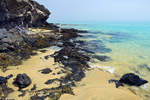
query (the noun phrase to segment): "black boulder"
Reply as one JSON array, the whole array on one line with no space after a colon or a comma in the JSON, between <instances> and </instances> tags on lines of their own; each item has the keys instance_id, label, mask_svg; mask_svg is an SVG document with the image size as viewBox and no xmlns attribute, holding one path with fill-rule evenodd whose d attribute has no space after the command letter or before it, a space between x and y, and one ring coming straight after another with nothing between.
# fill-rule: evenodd
<instances>
[{"instance_id":1,"label":"black boulder","mask_svg":"<svg viewBox=\"0 0 150 100\"><path fill-rule=\"evenodd\" d=\"M27 87L31 84L31 80L29 76L28 75L24 73L25 74L18 74L16 78L15 77L13 84L14 82L14 86L15 85L20 88L19 89L20 91L22 88L26 88Z\"/></svg>"},{"instance_id":2,"label":"black boulder","mask_svg":"<svg viewBox=\"0 0 150 100\"><path fill-rule=\"evenodd\" d=\"M148 81L141 78L137 75L136 75L133 73L126 73L128 74L124 74L120 79L121 80L117 80L113 79L109 80L109 84L110 83L114 82L116 84L116 88L120 87L118 86L123 86L123 84L126 84L130 86L137 86L137 87L145 84L149 82Z\"/></svg>"},{"instance_id":3,"label":"black boulder","mask_svg":"<svg viewBox=\"0 0 150 100\"><path fill-rule=\"evenodd\" d=\"M119 82L132 86L140 86L146 83L148 83L148 81L141 78L137 75L136 75L133 73L129 73L124 75L120 78Z\"/></svg>"}]
</instances>

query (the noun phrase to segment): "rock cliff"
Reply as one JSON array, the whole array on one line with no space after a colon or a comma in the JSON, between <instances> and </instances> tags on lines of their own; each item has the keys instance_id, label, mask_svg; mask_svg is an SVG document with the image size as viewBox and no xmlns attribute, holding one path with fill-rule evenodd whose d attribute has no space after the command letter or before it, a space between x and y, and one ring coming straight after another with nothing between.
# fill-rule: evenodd
<instances>
[{"instance_id":1,"label":"rock cliff","mask_svg":"<svg viewBox=\"0 0 150 100\"><path fill-rule=\"evenodd\" d=\"M15 25L20 25L35 26L44 25L42 24L47 22L46 21L48 18L50 14L49 10L47 9L42 5L41 5L35 1L33 0L0 0L0 25L1 27L9 24L10 25L14 26Z\"/></svg>"}]
</instances>

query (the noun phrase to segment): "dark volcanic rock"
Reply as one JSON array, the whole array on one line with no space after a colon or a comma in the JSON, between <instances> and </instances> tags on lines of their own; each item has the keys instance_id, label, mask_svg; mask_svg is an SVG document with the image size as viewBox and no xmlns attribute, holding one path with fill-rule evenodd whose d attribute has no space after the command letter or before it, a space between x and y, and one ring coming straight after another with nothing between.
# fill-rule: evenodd
<instances>
[{"instance_id":1,"label":"dark volcanic rock","mask_svg":"<svg viewBox=\"0 0 150 100\"><path fill-rule=\"evenodd\" d=\"M11 74L5 77L1 76L0 77L0 97L2 100L6 100L5 99L8 95L14 91L14 90L8 87L7 84L7 80L13 77L13 75Z\"/></svg>"},{"instance_id":2,"label":"dark volcanic rock","mask_svg":"<svg viewBox=\"0 0 150 100\"><path fill-rule=\"evenodd\" d=\"M39 71L43 74L48 74L52 72L53 71L49 68L46 68Z\"/></svg>"},{"instance_id":3,"label":"dark volcanic rock","mask_svg":"<svg viewBox=\"0 0 150 100\"><path fill-rule=\"evenodd\" d=\"M109 80L110 83L113 82L117 83L116 84L117 89L119 86L123 86L123 84L126 84L130 86L140 86L146 83L148 83L148 81L141 78L137 75L136 75L133 73L127 73L129 74L125 74L120 78L119 82L118 80Z\"/></svg>"},{"instance_id":4,"label":"dark volcanic rock","mask_svg":"<svg viewBox=\"0 0 150 100\"><path fill-rule=\"evenodd\" d=\"M61 32L63 36L62 37L63 40L65 40L78 37L78 36L82 36L77 33L87 33L87 31L74 29L73 28L71 29L63 29L63 27L60 31L60 34Z\"/></svg>"},{"instance_id":5,"label":"dark volcanic rock","mask_svg":"<svg viewBox=\"0 0 150 100\"><path fill-rule=\"evenodd\" d=\"M14 86L15 85L20 88L19 89L20 91L22 88L26 88L27 87L31 84L31 80L29 76L25 74L18 74L16 78L15 77L13 84L14 82Z\"/></svg>"},{"instance_id":6,"label":"dark volcanic rock","mask_svg":"<svg viewBox=\"0 0 150 100\"><path fill-rule=\"evenodd\" d=\"M48 84L46 85L51 84L56 81L59 81L57 78L55 79L51 79L45 82L45 84Z\"/></svg>"},{"instance_id":7,"label":"dark volcanic rock","mask_svg":"<svg viewBox=\"0 0 150 100\"><path fill-rule=\"evenodd\" d=\"M63 34L62 38L63 40L67 40L73 38L75 38L79 36L76 32L70 33L66 32L68 33L63 33L62 36Z\"/></svg>"},{"instance_id":8,"label":"dark volcanic rock","mask_svg":"<svg viewBox=\"0 0 150 100\"><path fill-rule=\"evenodd\" d=\"M65 64L66 56L68 59L66 60L70 60L66 62L69 63L70 63L72 59L73 62L80 62L82 64L87 64L85 63L91 59L89 57L78 52L78 49L70 47L64 47L64 48L57 52L55 52L54 56L55 62L63 62L61 63Z\"/></svg>"},{"instance_id":9,"label":"dark volcanic rock","mask_svg":"<svg viewBox=\"0 0 150 100\"><path fill-rule=\"evenodd\" d=\"M140 86L146 83L148 83L148 81L147 81L132 73L128 73L128 74L123 75L119 81L119 82L133 86Z\"/></svg>"},{"instance_id":10,"label":"dark volcanic rock","mask_svg":"<svg viewBox=\"0 0 150 100\"><path fill-rule=\"evenodd\" d=\"M124 86L123 83L119 82L118 80L112 79L107 82L112 83L114 82L116 86L116 88L121 87L119 86Z\"/></svg>"},{"instance_id":11,"label":"dark volcanic rock","mask_svg":"<svg viewBox=\"0 0 150 100\"><path fill-rule=\"evenodd\" d=\"M81 81L81 79L85 77L85 73L81 70L77 70L73 75L73 77L72 75L73 80L77 81Z\"/></svg>"},{"instance_id":12,"label":"dark volcanic rock","mask_svg":"<svg viewBox=\"0 0 150 100\"><path fill-rule=\"evenodd\" d=\"M59 51L55 52L52 56L54 57L55 62L57 62L61 63L67 68L68 68L71 73L72 74L68 74L64 79L64 83L66 83L68 81L80 81L83 77L84 79L85 75L84 70L90 67L88 65L87 63L90 59L91 58L87 56L89 55L86 55L80 51L83 51L80 48L76 47L76 44L72 42L66 41L63 43L63 48Z\"/></svg>"},{"instance_id":13,"label":"dark volcanic rock","mask_svg":"<svg viewBox=\"0 0 150 100\"><path fill-rule=\"evenodd\" d=\"M93 58L95 58L101 61L106 62L110 60L110 57L106 56L104 56L94 55Z\"/></svg>"},{"instance_id":14,"label":"dark volcanic rock","mask_svg":"<svg viewBox=\"0 0 150 100\"><path fill-rule=\"evenodd\" d=\"M48 88L36 91L34 96L33 96L29 99L34 100L45 100L47 98L50 100L60 100L58 99L62 96L60 95L67 94L74 95L73 90L73 89L66 85L64 85L54 88L48 89Z\"/></svg>"},{"instance_id":15,"label":"dark volcanic rock","mask_svg":"<svg viewBox=\"0 0 150 100\"><path fill-rule=\"evenodd\" d=\"M1 29L0 30L0 52L6 52L11 51L15 49L15 45L12 44L16 44L17 46L17 42L20 43L23 41L23 37L25 36L25 33L22 32L17 29L18 28L10 29L9 31L3 28Z\"/></svg>"},{"instance_id":16,"label":"dark volcanic rock","mask_svg":"<svg viewBox=\"0 0 150 100\"><path fill-rule=\"evenodd\" d=\"M87 33L88 31L83 30L79 30L72 28L70 29L61 29L61 31L59 32L64 33Z\"/></svg>"},{"instance_id":17,"label":"dark volcanic rock","mask_svg":"<svg viewBox=\"0 0 150 100\"><path fill-rule=\"evenodd\" d=\"M0 29L0 68L4 70L8 69L7 68L7 66L14 65L12 66L21 64L21 60L28 59L30 56L36 54L32 51L34 50L43 48L48 47L54 44L55 44L55 42L58 38L56 40L55 36L58 37L55 34L51 33L28 34L29 32L28 30L22 27L17 27L13 28L10 28L9 30L5 28Z\"/></svg>"},{"instance_id":18,"label":"dark volcanic rock","mask_svg":"<svg viewBox=\"0 0 150 100\"><path fill-rule=\"evenodd\" d=\"M31 91L37 90L36 89L37 87L35 83L31 89Z\"/></svg>"},{"instance_id":19,"label":"dark volcanic rock","mask_svg":"<svg viewBox=\"0 0 150 100\"><path fill-rule=\"evenodd\" d=\"M45 100L45 98L44 97L36 96L37 95L33 96L32 95L31 100Z\"/></svg>"},{"instance_id":20,"label":"dark volcanic rock","mask_svg":"<svg viewBox=\"0 0 150 100\"><path fill-rule=\"evenodd\" d=\"M50 57L50 55L48 55L44 57L47 61Z\"/></svg>"},{"instance_id":21,"label":"dark volcanic rock","mask_svg":"<svg viewBox=\"0 0 150 100\"><path fill-rule=\"evenodd\" d=\"M32 26L37 26L42 24L45 23L48 18L50 14L49 10L47 9L42 5L41 5L35 1L33 0L1 0L0 3L0 26L10 23L8 24L14 24L12 25L16 24L20 25L22 24Z\"/></svg>"},{"instance_id":22,"label":"dark volcanic rock","mask_svg":"<svg viewBox=\"0 0 150 100\"><path fill-rule=\"evenodd\" d=\"M8 100L6 99L9 94L15 91L13 89L8 87L7 84L3 83L5 84L1 84L0 87L0 100Z\"/></svg>"},{"instance_id":23,"label":"dark volcanic rock","mask_svg":"<svg viewBox=\"0 0 150 100\"><path fill-rule=\"evenodd\" d=\"M11 74L6 77L0 76L0 85L4 83L7 83L7 80L11 78L12 77L14 76Z\"/></svg>"},{"instance_id":24,"label":"dark volcanic rock","mask_svg":"<svg viewBox=\"0 0 150 100\"><path fill-rule=\"evenodd\" d=\"M70 47L68 46L72 47L75 47L75 43L67 41L64 41L63 44L63 46Z\"/></svg>"}]
</instances>

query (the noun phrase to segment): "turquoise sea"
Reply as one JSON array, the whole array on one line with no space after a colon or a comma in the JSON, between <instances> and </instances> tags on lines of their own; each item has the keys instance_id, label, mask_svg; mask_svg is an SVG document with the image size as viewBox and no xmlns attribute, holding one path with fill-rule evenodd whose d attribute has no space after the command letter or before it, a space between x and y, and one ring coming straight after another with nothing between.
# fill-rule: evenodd
<instances>
[{"instance_id":1,"label":"turquoise sea","mask_svg":"<svg viewBox=\"0 0 150 100\"><path fill-rule=\"evenodd\" d=\"M131 23L125 22L95 22L87 23L80 23L68 24L70 23L65 24L61 24L61 27L70 28L75 28L80 29L87 30L90 32L88 33L83 34L82 33L83 37L77 39L87 41L88 45L84 47L94 52L98 55L103 55L108 56L112 59L106 62L94 62L94 66L100 67L102 69L106 70L119 76L123 74L132 72L137 74L150 82L150 23L146 22L135 22ZM141 88L129 87L129 88L138 94L147 98L150 98L150 85L146 83L146 85L139 87Z\"/></svg>"}]
</instances>

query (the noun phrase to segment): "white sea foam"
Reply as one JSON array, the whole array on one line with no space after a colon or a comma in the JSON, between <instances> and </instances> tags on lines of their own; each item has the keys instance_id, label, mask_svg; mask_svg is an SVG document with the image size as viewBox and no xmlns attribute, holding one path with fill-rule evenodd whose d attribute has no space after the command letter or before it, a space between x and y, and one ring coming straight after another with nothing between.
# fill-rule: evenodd
<instances>
[{"instance_id":1,"label":"white sea foam","mask_svg":"<svg viewBox=\"0 0 150 100\"><path fill-rule=\"evenodd\" d=\"M89 62L90 63L88 63L91 68L96 68L101 69L108 72L112 74L115 72L115 68L114 68L110 66L101 66L97 64Z\"/></svg>"},{"instance_id":2,"label":"white sea foam","mask_svg":"<svg viewBox=\"0 0 150 100\"><path fill-rule=\"evenodd\" d=\"M148 83L147 83L142 86L140 87L143 89L148 89L149 86L150 88L150 84Z\"/></svg>"},{"instance_id":3,"label":"white sea foam","mask_svg":"<svg viewBox=\"0 0 150 100\"><path fill-rule=\"evenodd\" d=\"M110 66L104 66L104 70L105 70L112 74L115 72L115 68L114 68Z\"/></svg>"}]
</instances>

